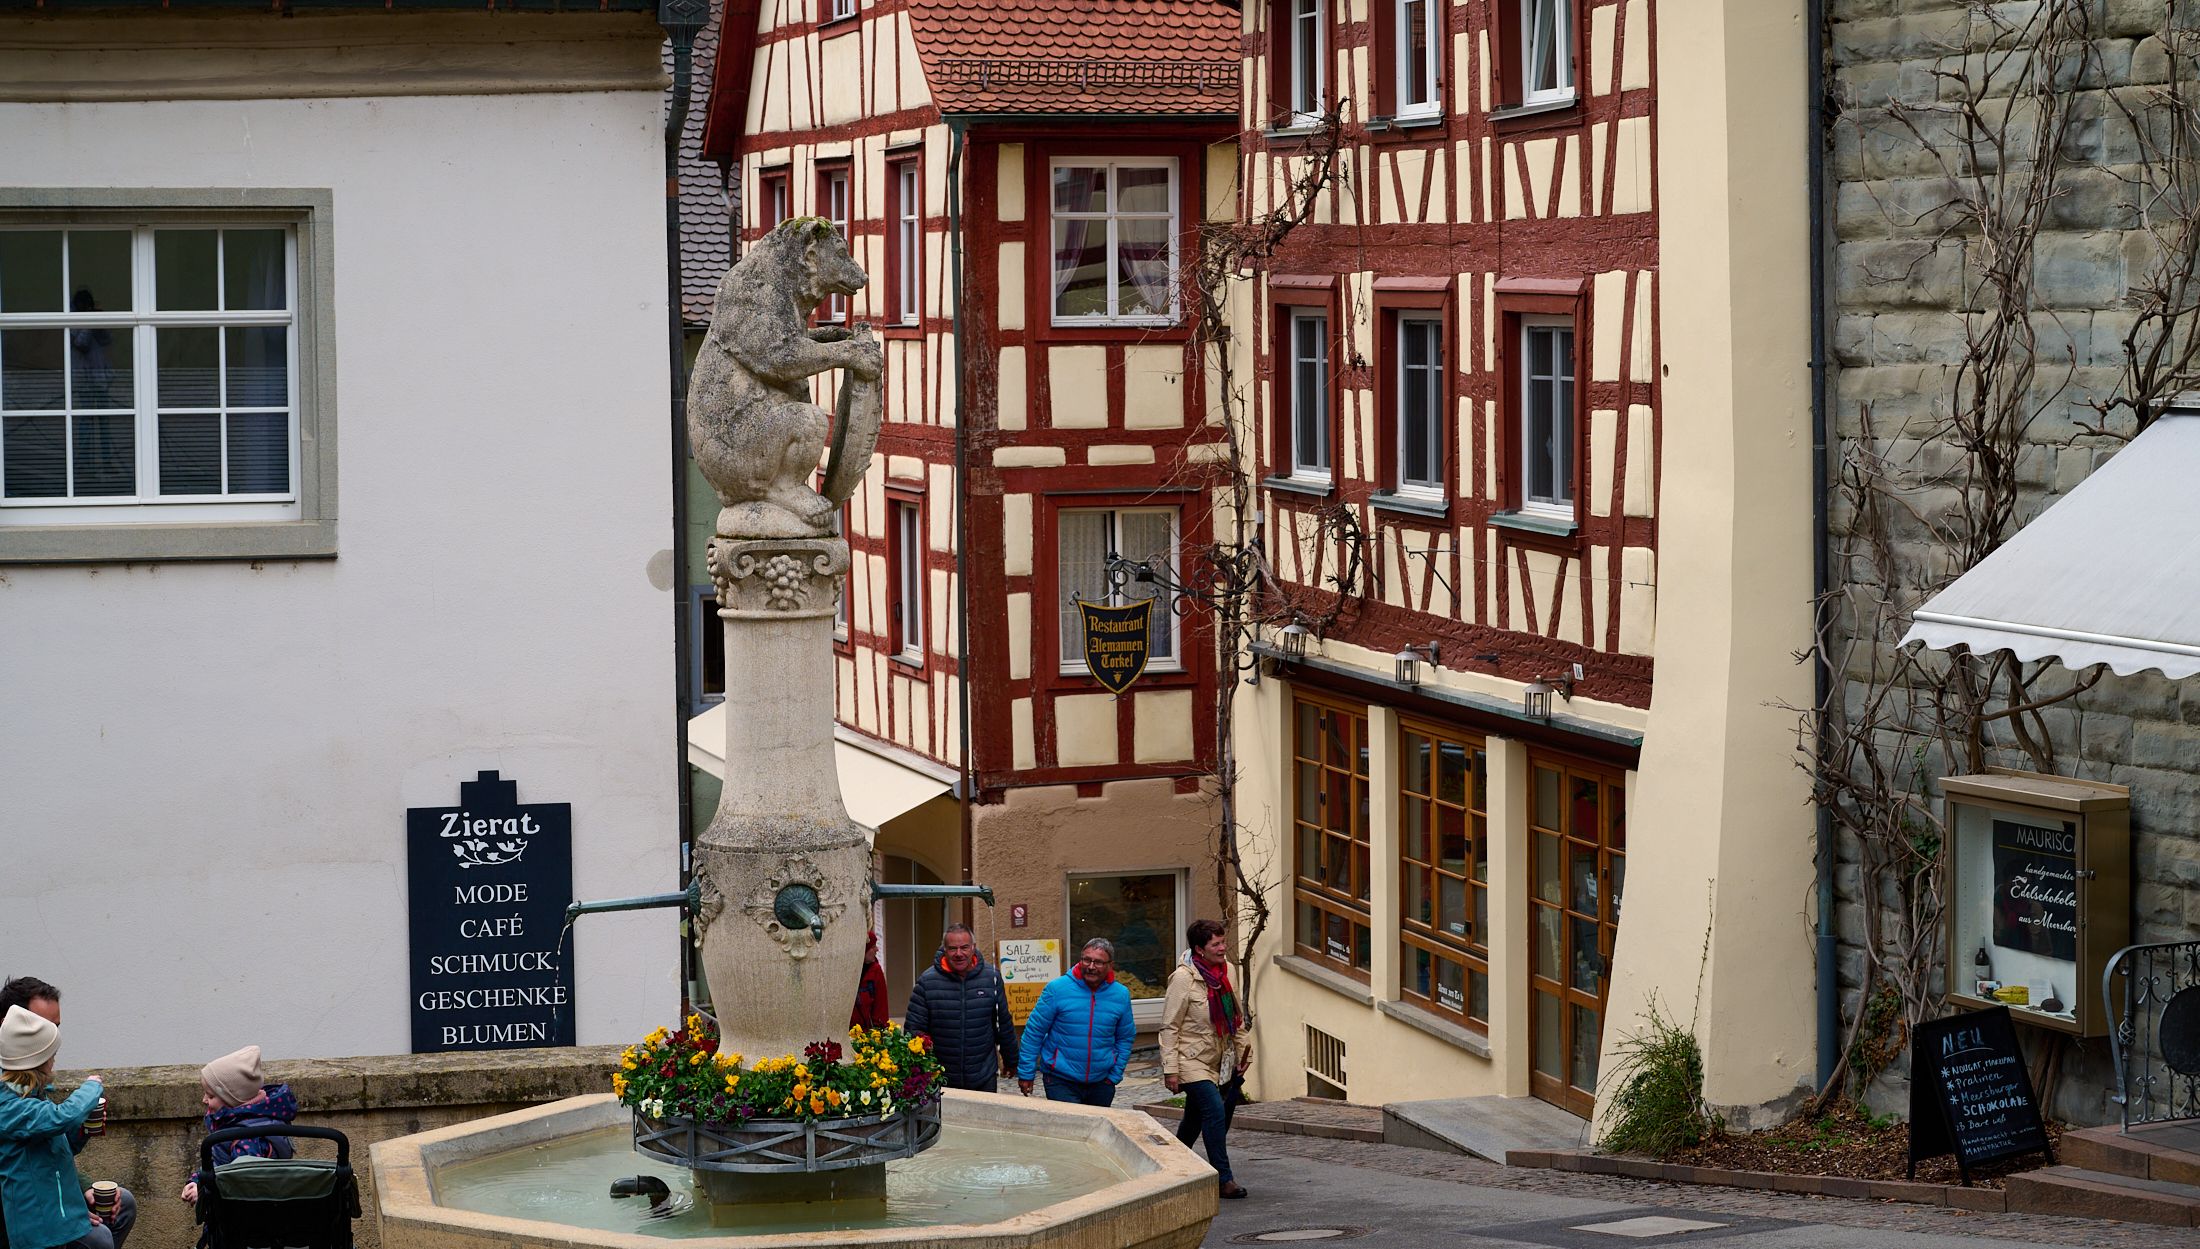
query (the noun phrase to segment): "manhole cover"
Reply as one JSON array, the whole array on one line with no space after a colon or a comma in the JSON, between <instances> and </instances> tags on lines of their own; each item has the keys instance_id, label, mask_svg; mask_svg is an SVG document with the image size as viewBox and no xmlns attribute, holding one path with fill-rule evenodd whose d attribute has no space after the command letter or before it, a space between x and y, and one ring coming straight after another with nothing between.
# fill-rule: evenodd
<instances>
[{"instance_id":1,"label":"manhole cover","mask_svg":"<svg viewBox=\"0 0 2200 1249\"><path fill-rule=\"evenodd\" d=\"M1309 1242L1331 1242L1358 1238L1368 1234L1368 1229L1357 1227L1328 1226L1277 1229L1259 1232L1241 1234L1231 1238L1231 1243L1252 1245Z\"/></svg>"}]
</instances>

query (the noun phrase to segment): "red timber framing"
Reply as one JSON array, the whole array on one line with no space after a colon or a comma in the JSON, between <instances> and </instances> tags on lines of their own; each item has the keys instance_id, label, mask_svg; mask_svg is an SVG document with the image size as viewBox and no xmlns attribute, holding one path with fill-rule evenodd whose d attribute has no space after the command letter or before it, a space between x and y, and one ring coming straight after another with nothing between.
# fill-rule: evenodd
<instances>
[{"instance_id":1,"label":"red timber framing","mask_svg":"<svg viewBox=\"0 0 2200 1249\"><path fill-rule=\"evenodd\" d=\"M975 122L953 129L939 110L910 6L899 0L859 0L854 17L823 21L832 0L766 0L727 9L728 35L710 106L705 152L730 163L744 190L741 238L753 243L769 229L770 186L785 187L790 216L827 215L831 171L847 173L849 246L873 282L850 300L849 320L872 325L885 346L887 413L870 479L849 505L846 527L853 555L838 714L855 731L959 767L961 682L970 681L970 744L980 802L998 801L1009 787L1164 778L1190 793L1211 769L1216 687L1207 625L1199 611L1175 618L1180 667L1152 670L1118 699L1085 674L1060 671L1055 562L1061 513L1085 508L1176 509L1178 564L1211 539L1208 506L1222 434L1204 409L1205 377L1188 323L1053 324L1050 162L1057 158L1171 163L1177 252L1184 253L1215 192L1207 183L1211 147L1236 133L1229 120L1132 116ZM895 508L914 507L921 518L924 620L922 655L905 657L892 588L908 542ZM1070 700L1088 746L1095 717L1113 717L1113 760L1067 758L1061 742L1063 700ZM1139 716L1166 717L1189 750L1157 751ZM915 171L917 247L906 246L906 168ZM967 576L969 654L959 657L960 574ZM822 377L812 393L829 410L832 377ZM957 435L965 440L966 473L957 481ZM951 268L959 242L961 284Z\"/></svg>"},{"instance_id":2,"label":"red timber framing","mask_svg":"<svg viewBox=\"0 0 2200 1249\"><path fill-rule=\"evenodd\" d=\"M982 792L1012 785L1075 784L1096 795L1098 782L1131 777L1172 776L1187 793L1213 766L1215 676L1210 625L1201 607L1174 616L1180 669L1153 668L1112 705L1116 763L1092 765L1065 758L1060 700L1108 698L1096 679L1063 669L1058 617L1064 580L1057 568L1062 512L1107 509L1175 509L1179 567L1211 540L1210 490L1220 479L1208 454L1223 438L1202 407L1206 374L1187 318L1166 325L1057 324L1052 314L1052 170L1058 161L1173 161L1179 246L1186 247L1208 197L1205 147L1229 133L1217 123L1110 122L1105 143L1090 139L1091 126L998 125L973 128L964 158L966 313L970 323L972 619L1006 621L1009 629L973 629L971 643L978 739L974 745ZM1139 760L1138 715L1188 716L1193 756L1164 762ZM1035 733L1022 758L1008 729L1028 714Z\"/></svg>"},{"instance_id":3,"label":"red timber framing","mask_svg":"<svg viewBox=\"0 0 2200 1249\"><path fill-rule=\"evenodd\" d=\"M1344 551L1321 536L1321 513L1342 505L1367 535L1362 583L1335 636L1381 654L1438 639L1444 663L1523 682L1583 664L1577 695L1639 708L1649 705L1660 416L1654 46L1657 0L1564 0L1573 96L1520 108L1517 44L1527 0L1472 0L1444 5L1436 117L1394 120L1398 0L1374 0L1374 20L1343 22L1324 0L1326 100L1376 103L1346 108L1340 161L1350 176L1331 180L1318 219L1296 228L1270 262L1239 338L1258 352L1254 397L1269 548L1293 592L1315 607L1330 601ZM1573 322L1572 524L1522 513L1520 323L1552 315ZM1442 321L1443 489L1399 498L1397 321L1425 314ZM1312 305L1331 310L1333 477L1327 489L1290 482L1288 312ZM1249 129L1244 148L1246 212L1267 213L1304 162L1305 127ZM1280 17L1295 11L1291 0L1245 6L1252 101L1286 101Z\"/></svg>"}]
</instances>

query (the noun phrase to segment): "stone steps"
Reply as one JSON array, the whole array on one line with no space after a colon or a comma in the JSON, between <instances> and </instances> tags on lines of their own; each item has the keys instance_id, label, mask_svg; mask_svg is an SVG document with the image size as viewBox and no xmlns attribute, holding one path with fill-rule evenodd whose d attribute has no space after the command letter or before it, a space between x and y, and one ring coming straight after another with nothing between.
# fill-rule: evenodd
<instances>
[{"instance_id":1,"label":"stone steps","mask_svg":"<svg viewBox=\"0 0 2200 1249\"><path fill-rule=\"evenodd\" d=\"M2065 1164L2008 1176L2005 1183L2008 1210L2013 1213L2036 1213L2184 1227L2200 1226L2200 1186L2130 1176Z\"/></svg>"}]
</instances>

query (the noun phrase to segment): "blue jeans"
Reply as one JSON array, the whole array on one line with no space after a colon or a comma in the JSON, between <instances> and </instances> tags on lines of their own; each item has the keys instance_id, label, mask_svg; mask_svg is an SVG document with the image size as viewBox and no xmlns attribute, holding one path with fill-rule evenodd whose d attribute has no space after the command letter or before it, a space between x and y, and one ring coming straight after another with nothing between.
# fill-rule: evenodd
<instances>
[{"instance_id":1,"label":"blue jeans","mask_svg":"<svg viewBox=\"0 0 2200 1249\"><path fill-rule=\"evenodd\" d=\"M1111 1106L1116 1090L1116 1083L1105 1080L1086 1081L1072 1079L1050 1070L1043 1070L1041 1074L1045 1092L1049 1100L1102 1107Z\"/></svg>"},{"instance_id":2,"label":"blue jeans","mask_svg":"<svg viewBox=\"0 0 2200 1249\"><path fill-rule=\"evenodd\" d=\"M1203 1138L1208 1159L1224 1185L1233 1182L1233 1175L1227 1152L1226 1135L1234 1115L1238 1085L1234 1080L1228 1091L1209 1080L1181 1083L1180 1089L1185 1101L1184 1113L1176 1133L1178 1140L1189 1147L1195 1138Z\"/></svg>"}]
</instances>

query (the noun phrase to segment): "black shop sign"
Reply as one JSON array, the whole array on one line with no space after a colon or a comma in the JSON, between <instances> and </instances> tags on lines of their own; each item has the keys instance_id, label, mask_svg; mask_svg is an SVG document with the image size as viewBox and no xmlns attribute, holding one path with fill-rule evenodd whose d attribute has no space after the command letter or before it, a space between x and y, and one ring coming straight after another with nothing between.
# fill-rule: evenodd
<instances>
[{"instance_id":1,"label":"black shop sign","mask_svg":"<svg viewBox=\"0 0 2200 1249\"><path fill-rule=\"evenodd\" d=\"M2074 824L2043 826L1996 818L1992 822L1992 850L1994 897L1992 941L1997 946L2031 953L2073 963L2077 956L2077 832Z\"/></svg>"},{"instance_id":2,"label":"black shop sign","mask_svg":"<svg viewBox=\"0 0 2200 1249\"><path fill-rule=\"evenodd\" d=\"M571 804L521 804L515 784L491 770L460 784L458 807L407 809L412 1046L413 1053L575 1045L576 1039L572 943L559 950L565 908L572 899Z\"/></svg>"},{"instance_id":3,"label":"black shop sign","mask_svg":"<svg viewBox=\"0 0 2200 1249\"><path fill-rule=\"evenodd\" d=\"M1153 599L1149 598L1125 605L1114 606L1077 600L1082 620L1085 658L1091 675L1112 693L1120 695L1144 672L1150 655Z\"/></svg>"},{"instance_id":4,"label":"black shop sign","mask_svg":"<svg viewBox=\"0 0 2200 1249\"><path fill-rule=\"evenodd\" d=\"M2051 1165L2054 1159L2010 1013L2006 1006L1920 1023L1912 1033L1909 1174L1914 1180L1917 1161L1953 1153L1964 1183L1969 1184L1971 1167L2024 1153L2043 1152Z\"/></svg>"}]
</instances>

